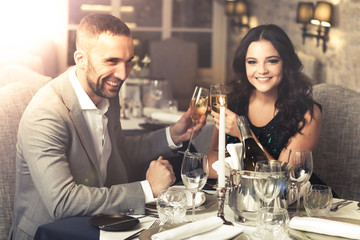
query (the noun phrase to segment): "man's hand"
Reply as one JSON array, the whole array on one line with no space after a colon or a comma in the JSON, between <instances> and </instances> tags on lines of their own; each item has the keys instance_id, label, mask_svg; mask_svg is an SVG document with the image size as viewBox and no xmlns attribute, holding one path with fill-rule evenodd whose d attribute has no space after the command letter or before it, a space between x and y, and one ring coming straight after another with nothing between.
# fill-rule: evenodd
<instances>
[{"instance_id":1,"label":"man's hand","mask_svg":"<svg viewBox=\"0 0 360 240\"><path fill-rule=\"evenodd\" d=\"M173 142L177 145L181 143L181 142L188 141L190 138L191 133L193 125L191 118L191 109L189 108L183 115L180 119L178 119L180 120L170 127L170 132ZM196 124L194 127L194 137L198 135L201 131L203 126L205 126L206 122L207 115L205 114Z\"/></svg>"},{"instance_id":2,"label":"man's hand","mask_svg":"<svg viewBox=\"0 0 360 240\"><path fill-rule=\"evenodd\" d=\"M175 174L174 174L172 165L166 160L165 160L160 156L158 159L151 162L146 174L146 179L149 183L151 187L154 197L156 198L162 189L163 190L169 188L176 180Z\"/></svg>"}]
</instances>

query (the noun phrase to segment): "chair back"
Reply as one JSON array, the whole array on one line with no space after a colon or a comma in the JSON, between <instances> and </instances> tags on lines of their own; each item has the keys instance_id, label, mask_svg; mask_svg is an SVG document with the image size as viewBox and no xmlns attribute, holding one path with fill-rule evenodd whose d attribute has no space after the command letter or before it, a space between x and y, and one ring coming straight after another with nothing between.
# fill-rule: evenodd
<instances>
[{"instance_id":1,"label":"chair back","mask_svg":"<svg viewBox=\"0 0 360 240\"><path fill-rule=\"evenodd\" d=\"M27 82L24 80L31 79L33 75L28 75L29 79L25 75L21 75L26 78L17 82L18 79L7 78L9 84L0 88L0 167L0 240L4 240L7 239L9 232L13 215L13 210L15 186L16 145L17 141L17 132L19 123L22 115L26 107L34 94L45 82L51 80L49 78L31 71L27 73L33 73L38 77L36 80Z\"/></svg>"},{"instance_id":2,"label":"chair back","mask_svg":"<svg viewBox=\"0 0 360 240\"><path fill-rule=\"evenodd\" d=\"M322 83L313 87L313 99L322 105L322 128L320 138L317 146L314 152L314 173L323 181L332 188L332 189L339 197L354 200L360 200L360 173L359 175L360 166L360 93L344 87L336 85Z\"/></svg>"}]
</instances>

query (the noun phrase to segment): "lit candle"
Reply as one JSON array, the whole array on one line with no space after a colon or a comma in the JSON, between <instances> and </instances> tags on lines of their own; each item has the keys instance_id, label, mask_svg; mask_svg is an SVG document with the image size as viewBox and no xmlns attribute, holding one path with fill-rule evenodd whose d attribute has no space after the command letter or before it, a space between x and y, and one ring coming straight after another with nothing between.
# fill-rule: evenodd
<instances>
[{"instance_id":1,"label":"lit candle","mask_svg":"<svg viewBox=\"0 0 360 240\"><path fill-rule=\"evenodd\" d=\"M221 188L225 187L225 108L222 103L222 99L220 96L220 105L221 105L220 109L219 128L219 136L218 155L219 166L218 179L218 187Z\"/></svg>"}]
</instances>

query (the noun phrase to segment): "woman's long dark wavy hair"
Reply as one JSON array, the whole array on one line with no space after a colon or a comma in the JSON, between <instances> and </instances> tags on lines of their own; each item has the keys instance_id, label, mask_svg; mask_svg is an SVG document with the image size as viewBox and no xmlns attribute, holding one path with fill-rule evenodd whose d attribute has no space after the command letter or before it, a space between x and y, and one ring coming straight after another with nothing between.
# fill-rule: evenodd
<instances>
[{"instance_id":1,"label":"woman's long dark wavy hair","mask_svg":"<svg viewBox=\"0 0 360 240\"><path fill-rule=\"evenodd\" d=\"M246 73L245 60L247 51L250 44L255 41L266 40L272 43L272 44L279 54L283 63L283 78L278 87L278 98L274 106L282 113L279 116L279 128L282 134L288 139L296 134L301 132L305 125L305 120L304 115L308 110L313 118L313 106L314 102L312 98L312 87L306 76L301 71L303 66L300 60L296 54L292 42L282 29L274 24L269 25L262 25L251 29L242 40L235 54L233 62L233 68L238 78L234 81L230 83L231 87L231 91L229 95L229 104L248 104L250 95L254 88L249 81Z\"/></svg>"}]
</instances>

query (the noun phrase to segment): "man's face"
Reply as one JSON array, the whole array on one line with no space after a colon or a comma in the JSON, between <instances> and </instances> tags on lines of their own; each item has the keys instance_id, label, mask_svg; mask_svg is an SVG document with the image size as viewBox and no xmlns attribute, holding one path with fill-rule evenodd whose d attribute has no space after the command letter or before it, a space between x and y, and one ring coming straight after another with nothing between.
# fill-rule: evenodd
<instances>
[{"instance_id":1,"label":"man's face","mask_svg":"<svg viewBox=\"0 0 360 240\"><path fill-rule=\"evenodd\" d=\"M130 36L118 35L114 35L107 33L102 33L99 37L95 44L88 53L87 59L87 63L85 71L86 79L88 87L85 91L94 102L96 104L100 98L112 98L117 97L122 83L125 81L131 70L131 61L134 55L133 45L133 41Z\"/></svg>"}]
</instances>

